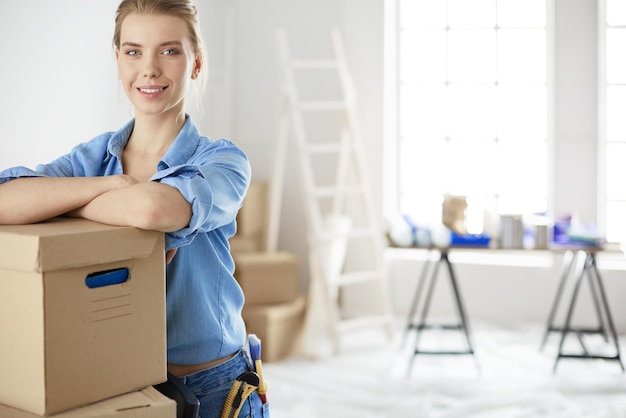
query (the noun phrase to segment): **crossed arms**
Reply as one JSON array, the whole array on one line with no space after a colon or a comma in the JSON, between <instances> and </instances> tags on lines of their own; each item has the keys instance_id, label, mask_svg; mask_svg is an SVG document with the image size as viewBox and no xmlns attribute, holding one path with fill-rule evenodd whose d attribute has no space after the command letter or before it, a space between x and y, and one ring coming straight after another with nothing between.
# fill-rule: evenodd
<instances>
[{"instance_id":1,"label":"crossed arms","mask_svg":"<svg viewBox=\"0 0 626 418\"><path fill-rule=\"evenodd\" d=\"M25 177L0 184L0 224L25 224L38 222L62 215L80 217L107 224L167 232L172 232L188 226L192 214L191 206L178 190L168 185L152 181L140 182L127 175L115 175L96 177Z\"/></svg>"}]
</instances>

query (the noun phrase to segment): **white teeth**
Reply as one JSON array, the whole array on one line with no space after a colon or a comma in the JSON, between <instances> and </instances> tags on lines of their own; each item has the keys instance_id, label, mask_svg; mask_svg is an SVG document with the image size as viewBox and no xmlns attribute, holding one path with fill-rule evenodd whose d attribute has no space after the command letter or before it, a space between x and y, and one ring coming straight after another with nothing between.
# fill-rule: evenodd
<instances>
[{"instance_id":1,"label":"white teeth","mask_svg":"<svg viewBox=\"0 0 626 418\"><path fill-rule=\"evenodd\" d=\"M162 90L163 89L140 89L140 91L146 93L150 94L158 92Z\"/></svg>"}]
</instances>

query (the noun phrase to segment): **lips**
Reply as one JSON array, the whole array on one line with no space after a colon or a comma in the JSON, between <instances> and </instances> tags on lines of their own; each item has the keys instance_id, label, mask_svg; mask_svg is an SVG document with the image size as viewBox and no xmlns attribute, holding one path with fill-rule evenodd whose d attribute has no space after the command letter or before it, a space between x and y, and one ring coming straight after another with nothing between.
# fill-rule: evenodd
<instances>
[{"instance_id":1,"label":"lips","mask_svg":"<svg viewBox=\"0 0 626 418\"><path fill-rule=\"evenodd\" d=\"M138 89L143 93L151 94L156 93L163 90L162 88L157 88L159 89L153 88L151 89Z\"/></svg>"},{"instance_id":2,"label":"lips","mask_svg":"<svg viewBox=\"0 0 626 418\"><path fill-rule=\"evenodd\" d=\"M153 98L158 96L162 93L167 89L167 86L140 86L136 88L139 93L140 94L145 97L149 98Z\"/></svg>"}]
</instances>

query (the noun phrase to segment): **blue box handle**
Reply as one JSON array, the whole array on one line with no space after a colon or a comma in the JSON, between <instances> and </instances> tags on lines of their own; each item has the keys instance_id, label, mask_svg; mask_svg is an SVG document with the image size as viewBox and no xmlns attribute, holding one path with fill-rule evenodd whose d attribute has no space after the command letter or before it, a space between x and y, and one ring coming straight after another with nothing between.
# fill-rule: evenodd
<instances>
[{"instance_id":1,"label":"blue box handle","mask_svg":"<svg viewBox=\"0 0 626 418\"><path fill-rule=\"evenodd\" d=\"M120 268L118 269L110 270L92 273L87 276L85 282L87 287L91 289L96 288L119 284L123 283L127 281L129 277L129 268Z\"/></svg>"}]
</instances>

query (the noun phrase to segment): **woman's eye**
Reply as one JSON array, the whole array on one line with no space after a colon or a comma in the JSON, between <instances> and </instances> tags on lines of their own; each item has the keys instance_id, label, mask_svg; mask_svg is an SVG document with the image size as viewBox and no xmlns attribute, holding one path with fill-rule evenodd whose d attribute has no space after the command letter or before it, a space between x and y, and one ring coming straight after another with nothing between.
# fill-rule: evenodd
<instances>
[{"instance_id":1,"label":"woman's eye","mask_svg":"<svg viewBox=\"0 0 626 418\"><path fill-rule=\"evenodd\" d=\"M137 56L141 53L139 51L135 50L128 50L126 53L127 55L132 56Z\"/></svg>"},{"instance_id":2,"label":"woman's eye","mask_svg":"<svg viewBox=\"0 0 626 418\"><path fill-rule=\"evenodd\" d=\"M174 49L166 49L168 50L164 50L163 53L165 55L176 55L178 54L178 50Z\"/></svg>"}]
</instances>

